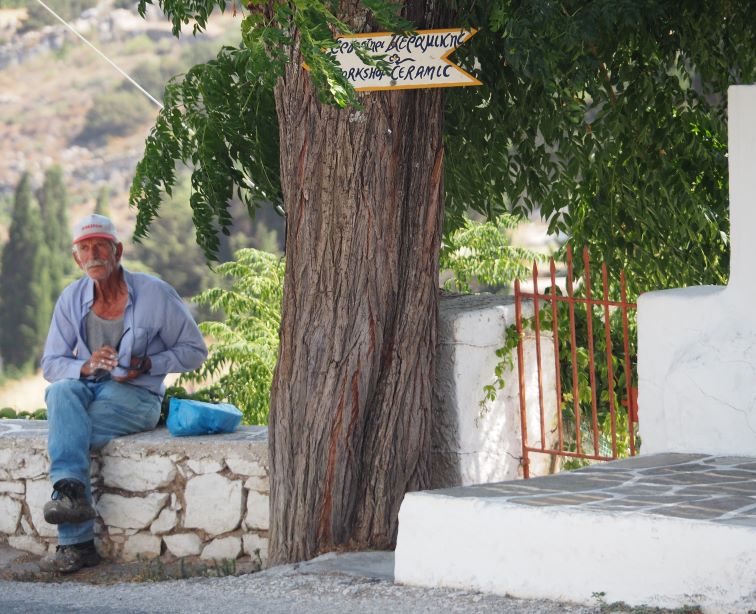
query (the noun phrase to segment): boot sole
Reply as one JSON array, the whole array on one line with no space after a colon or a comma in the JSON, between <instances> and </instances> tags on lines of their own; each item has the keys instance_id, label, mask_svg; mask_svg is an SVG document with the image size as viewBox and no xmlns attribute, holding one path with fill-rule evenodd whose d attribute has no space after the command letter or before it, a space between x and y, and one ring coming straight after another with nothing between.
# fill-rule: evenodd
<instances>
[{"instance_id":1,"label":"boot sole","mask_svg":"<svg viewBox=\"0 0 756 614\"><path fill-rule=\"evenodd\" d=\"M94 510L87 512L83 512L78 514L74 514L69 511L65 510L49 509L51 510L44 510L43 515L46 522L53 525L68 523L73 524L81 523L95 518L96 514Z\"/></svg>"}]
</instances>

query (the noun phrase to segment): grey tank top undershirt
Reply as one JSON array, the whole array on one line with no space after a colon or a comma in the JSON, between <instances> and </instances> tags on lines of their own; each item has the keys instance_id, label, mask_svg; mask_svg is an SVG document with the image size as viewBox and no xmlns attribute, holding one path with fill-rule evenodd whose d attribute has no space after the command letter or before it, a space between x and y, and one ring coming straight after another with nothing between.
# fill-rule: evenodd
<instances>
[{"instance_id":1,"label":"grey tank top undershirt","mask_svg":"<svg viewBox=\"0 0 756 614\"><path fill-rule=\"evenodd\" d=\"M118 343L123 331L123 317L116 320L108 320L100 317L91 310L85 318L85 325L87 337L87 345L91 353L106 345L113 347Z\"/></svg>"}]
</instances>

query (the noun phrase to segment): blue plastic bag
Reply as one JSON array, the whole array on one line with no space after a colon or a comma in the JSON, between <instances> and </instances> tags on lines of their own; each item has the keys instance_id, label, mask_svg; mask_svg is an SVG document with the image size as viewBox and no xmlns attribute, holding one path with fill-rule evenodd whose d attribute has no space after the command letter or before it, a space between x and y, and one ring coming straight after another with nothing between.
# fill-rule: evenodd
<instances>
[{"instance_id":1,"label":"blue plastic bag","mask_svg":"<svg viewBox=\"0 0 756 614\"><path fill-rule=\"evenodd\" d=\"M191 436L222 433L229 433L235 431L242 418L242 412L233 405L224 403L216 404L187 399L171 398L169 404L169 414L166 422L169 432L175 436Z\"/></svg>"}]
</instances>

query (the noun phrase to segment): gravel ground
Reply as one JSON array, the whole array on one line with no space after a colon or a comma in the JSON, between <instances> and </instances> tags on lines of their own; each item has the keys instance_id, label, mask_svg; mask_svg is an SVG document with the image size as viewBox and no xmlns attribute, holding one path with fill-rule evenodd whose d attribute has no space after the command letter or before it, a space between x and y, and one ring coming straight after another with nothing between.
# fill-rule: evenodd
<instances>
[{"instance_id":1,"label":"gravel ground","mask_svg":"<svg viewBox=\"0 0 756 614\"><path fill-rule=\"evenodd\" d=\"M202 614L219 612L252 613L343 614L427 613L434 612L475 614L498 613L554 614L567 612L584 614L610 611L598 605L592 607L538 600L523 600L471 592L442 589L428 589L396 585L383 577L369 577L305 565L299 566L279 566L259 573L240 576L219 578L201 578L151 583L125 583L103 586L68 581L63 583L0 581L0 610L5 614L25 614L57 612L72 612L90 614L161 613Z\"/></svg>"}]
</instances>

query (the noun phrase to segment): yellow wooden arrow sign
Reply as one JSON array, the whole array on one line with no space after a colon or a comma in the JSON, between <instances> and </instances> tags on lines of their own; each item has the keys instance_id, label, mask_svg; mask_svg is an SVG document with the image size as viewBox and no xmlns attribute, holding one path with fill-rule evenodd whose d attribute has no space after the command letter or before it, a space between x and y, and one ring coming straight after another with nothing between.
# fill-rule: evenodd
<instances>
[{"instance_id":1,"label":"yellow wooden arrow sign","mask_svg":"<svg viewBox=\"0 0 756 614\"><path fill-rule=\"evenodd\" d=\"M478 30L448 29L419 30L414 34L407 36L383 32L340 36L336 38L340 45L330 52L341 68L344 75L357 91L374 91L379 90L474 86L482 83L448 59L449 55L475 34ZM354 50L357 46L373 55L382 55L391 68L390 74L386 74L378 68L365 65Z\"/></svg>"}]
</instances>

